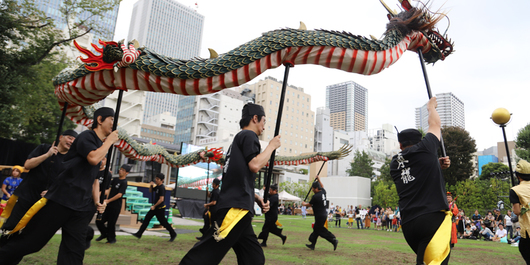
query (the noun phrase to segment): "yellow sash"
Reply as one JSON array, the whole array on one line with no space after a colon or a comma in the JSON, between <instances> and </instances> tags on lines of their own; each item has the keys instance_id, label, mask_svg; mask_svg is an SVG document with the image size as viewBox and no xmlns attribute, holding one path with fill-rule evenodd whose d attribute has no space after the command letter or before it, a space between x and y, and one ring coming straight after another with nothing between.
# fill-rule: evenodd
<instances>
[{"instance_id":1,"label":"yellow sash","mask_svg":"<svg viewBox=\"0 0 530 265\"><path fill-rule=\"evenodd\" d=\"M18 199L18 196L14 195L12 195L7 202L5 207L1 215L0 216L0 227L2 227L4 223L5 220L9 218L13 208L16 203Z\"/></svg>"},{"instance_id":2,"label":"yellow sash","mask_svg":"<svg viewBox=\"0 0 530 265\"><path fill-rule=\"evenodd\" d=\"M27 224L32 218L42 207L46 205L47 201L47 199L46 198L42 198L34 204L26 213L21 219L19 222L13 230L8 232L7 234L13 234L18 231L25 227Z\"/></svg>"},{"instance_id":3,"label":"yellow sash","mask_svg":"<svg viewBox=\"0 0 530 265\"><path fill-rule=\"evenodd\" d=\"M283 225L277 220L275 224L279 227L283 227Z\"/></svg>"},{"instance_id":4,"label":"yellow sash","mask_svg":"<svg viewBox=\"0 0 530 265\"><path fill-rule=\"evenodd\" d=\"M227 213L223 220L222 224L220 228L219 227L215 221L215 230L216 230L213 236L216 241L218 242L226 238L235 225L248 213L248 210L246 210L238 208L231 208Z\"/></svg>"},{"instance_id":5,"label":"yellow sash","mask_svg":"<svg viewBox=\"0 0 530 265\"><path fill-rule=\"evenodd\" d=\"M424 256L424 260L425 264L432 265L437 265L441 264L450 253L450 246L452 223L451 219L452 217L452 211L446 211L445 213L446 215L444 220L429 243L425 251Z\"/></svg>"}]
</instances>

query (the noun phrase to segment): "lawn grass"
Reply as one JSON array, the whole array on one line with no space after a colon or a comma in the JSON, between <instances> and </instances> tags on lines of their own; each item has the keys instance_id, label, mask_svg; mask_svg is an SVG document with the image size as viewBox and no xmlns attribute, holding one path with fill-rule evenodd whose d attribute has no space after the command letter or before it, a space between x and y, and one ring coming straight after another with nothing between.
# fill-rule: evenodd
<instances>
[{"instance_id":1,"label":"lawn grass","mask_svg":"<svg viewBox=\"0 0 530 265\"><path fill-rule=\"evenodd\" d=\"M315 251L308 250L304 245L308 243L307 239L312 230L311 225L314 217L303 218L299 216L280 216L279 220L284 227L284 234L288 236L286 244L281 246L281 239L273 235L269 236L268 247L263 249L268 264L413 264L415 260L415 255L405 242L402 232L390 232L386 231L347 229L344 220L342 228L329 227L339 240L339 246L335 252L330 243L319 237ZM144 236L139 240L131 236L117 236L117 244L111 245L93 241L90 249L85 252L84 264L177 264L186 253L197 241L195 237L200 235L198 231L200 226L177 226L177 228L197 231L193 233L180 233L174 243L167 242L169 237ZM450 264L525 264L517 248L504 243L500 243L461 239L451 253ZM25 257L21 264L55 264L61 235L56 235L41 251ZM230 251L225 257L221 264L238 264L234 252ZM264 217L255 217L254 222L254 233L260 233Z\"/></svg>"}]
</instances>

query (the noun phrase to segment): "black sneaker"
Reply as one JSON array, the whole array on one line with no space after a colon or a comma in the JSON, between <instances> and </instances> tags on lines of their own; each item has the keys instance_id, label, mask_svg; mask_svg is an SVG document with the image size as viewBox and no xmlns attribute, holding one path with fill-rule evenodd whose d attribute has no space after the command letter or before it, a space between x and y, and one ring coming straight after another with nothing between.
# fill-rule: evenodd
<instances>
[{"instance_id":1,"label":"black sneaker","mask_svg":"<svg viewBox=\"0 0 530 265\"><path fill-rule=\"evenodd\" d=\"M282 238L282 245L284 245L286 241L287 237L288 236L283 235Z\"/></svg>"},{"instance_id":2,"label":"black sneaker","mask_svg":"<svg viewBox=\"0 0 530 265\"><path fill-rule=\"evenodd\" d=\"M334 247L334 251L335 251L338 245L339 241L336 239L334 239L334 241L332 243Z\"/></svg>"},{"instance_id":3,"label":"black sneaker","mask_svg":"<svg viewBox=\"0 0 530 265\"><path fill-rule=\"evenodd\" d=\"M200 241L201 239L202 241L203 237L195 237L196 239Z\"/></svg>"},{"instance_id":4,"label":"black sneaker","mask_svg":"<svg viewBox=\"0 0 530 265\"><path fill-rule=\"evenodd\" d=\"M266 242L263 242L259 245L262 247L267 247L267 246Z\"/></svg>"},{"instance_id":5,"label":"black sneaker","mask_svg":"<svg viewBox=\"0 0 530 265\"><path fill-rule=\"evenodd\" d=\"M141 235L137 233L133 233L132 236L137 237L135 238L141 239Z\"/></svg>"},{"instance_id":6,"label":"black sneaker","mask_svg":"<svg viewBox=\"0 0 530 265\"><path fill-rule=\"evenodd\" d=\"M312 250L316 249L315 248L315 245L311 244L306 244L306 248L307 247Z\"/></svg>"},{"instance_id":7,"label":"black sneaker","mask_svg":"<svg viewBox=\"0 0 530 265\"><path fill-rule=\"evenodd\" d=\"M176 239L177 235L176 233L170 237L169 242L172 242Z\"/></svg>"},{"instance_id":8,"label":"black sneaker","mask_svg":"<svg viewBox=\"0 0 530 265\"><path fill-rule=\"evenodd\" d=\"M115 244L116 242L116 240L111 240L113 241L107 241L106 244Z\"/></svg>"},{"instance_id":9,"label":"black sneaker","mask_svg":"<svg viewBox=\"0 0 530 265\"><path fill-rule=\"evenodd\" d=\"M94 240L97 242L98 242L106 238L107 238L107 236L101 235L96 239Z\"/></svg>"}]
</instances>

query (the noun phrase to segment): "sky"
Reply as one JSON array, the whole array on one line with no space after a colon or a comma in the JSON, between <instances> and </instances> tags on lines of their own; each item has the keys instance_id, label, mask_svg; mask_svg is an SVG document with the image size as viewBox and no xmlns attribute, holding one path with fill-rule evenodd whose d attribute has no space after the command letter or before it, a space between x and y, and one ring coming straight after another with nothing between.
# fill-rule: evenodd
<instances>
[{"instance_id":1,"label":"sky","mask_svg":"<svg viewBox=\"0 0 530 265\"><path fill-rule=\"evenodd\" d=\"M509 141L515 140L519 130L530 123L530 109L527 103L530 99L530 33L530 17L527 13L530 8L530 1L524 0L503 1L483 0L432 0L429 7L433 11L443 11L449 17L450 23L443 19L437 26L442 34L447 28L447 35L454 43L454 53L442 61L426 67L433 95L450 92L465 103L465 128L476 142L478 152L495 145L503 140L502 130L489 119L494 110L501 107L506 108L512 115L511 121L506 127L506 134ZM310 29L323 29L349 32L356 35L381 37L385 30L387 12L377 0L321 1L273 0L263 1L241 0L178 0L183 4L193 8L205 16L205 20L200 57L209 58L208 48L212 48L221 54L258 37L265 32L282 28L298 28L301 21ZM312 98L312 109L325 106L325 86L352 80L368 89L368 129L382 128L382 124L389 123L401 130L415 127L415 109L425 104L429 99L418 56L415 52L407 51L397 62L379 74L366 76L313 65L297 65L289 71L288 84L303 88ZM133 5L138 0L123 0L120 7L114 40L127 39ZM284 67L266 71L249 83L253 83L269 75L283 81ZM385 4L398 11L398 0L387 0Z\"/></svg>"}]
</instances>

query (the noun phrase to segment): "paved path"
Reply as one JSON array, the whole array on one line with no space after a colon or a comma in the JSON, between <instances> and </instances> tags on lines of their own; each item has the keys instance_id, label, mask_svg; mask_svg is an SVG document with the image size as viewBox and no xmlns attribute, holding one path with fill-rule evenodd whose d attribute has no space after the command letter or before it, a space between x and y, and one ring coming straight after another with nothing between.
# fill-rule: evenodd
<instances>
[{"instance_id":1,"label":"paved path","mask_svg":"<svg viewBox=\"0 0 530 265\"><path fill-rule=\"evenodd\" d=\"M203 220L174 217L172 218L173 222L175 231L179 234L198 232L200 226L203 226ZM169 237L167 230L163 228L152 230L146 230L143 234L143 236L148 235L163 237ZM135 228L129 228L121 227L117 232L116 230L116 235L131 235L139 230ZM180 229L179 230L179 226L197 226L197 230ZM96 238L101 234L95 226L93 226L95 234L94 238ZM57 230L57 234L61 234L61 229Z\"/></svg>"}]
</instances>

